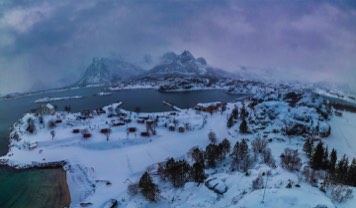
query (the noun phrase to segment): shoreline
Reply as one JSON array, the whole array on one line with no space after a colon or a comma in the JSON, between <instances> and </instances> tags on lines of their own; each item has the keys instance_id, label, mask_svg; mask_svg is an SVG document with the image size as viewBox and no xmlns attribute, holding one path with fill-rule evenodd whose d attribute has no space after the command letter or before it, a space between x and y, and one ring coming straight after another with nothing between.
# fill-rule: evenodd
<instances>
[{"instance_id":1,"label":"shoreline","mask_svg":"<svg viewBox=\"0 0 356 208\"><path fill-rule=\"evenodd\" d=\"M154 135L148 140L141 134L148 131L146 126L140 122L133 122L137 119L140 119L139 114L131 111L120 109L120 103L116 103L103 107L104 113L96 114L84 121L76 119L79 113L62 114L58 112L53 115L44 116L45 120L60 118L63 122L56 127L56 131L60 132L54 140L49 137L50 129L44 128L36 133L36 136L26 133L24 124L28 118L36 119L35 115L27 114L14 127L13 132L19 133L21 139L11 138L13 143L9 154L0 158L0 163L5 163L16 169L55 169L60 166L66 172L53 182L60 183L61 189L67 189L60 194L60 200L67 202L71 201L70 205L76 206L82 203L89 203L95 205L104 205L114 199L116 200L121 197L128 198L125 187L126 180L137 181L139 173L168 157L179 157L186 152L193 146L204 146L209 142L199 135L207 135L210 131L218 132L220 138L227 138L233 142L240 139L228 131L225 123L230 110L235 106L243 107L242 100L248 100L251 95L244 95L234 101L227 103L227 110L220 113L209 114L190 108L173 113L162 112L140 113L140 117L147 116L147 122L157 118L157 128L159 133ZM314 121L319 118L312 106L308 111L300 111L298 106L291 112L287 108L288 104L284 101L270 101L278 109L280 113L289 119L292 116L306 112L312 113ZM80 129L90 129L90 139L84 138L80 135L73 133L73 128ZM106 138L100 131L105 128L112 128L111 136ZM26 148L30 141L38 143L38 151ZM127 133L128 126L142 135L137 138L136 133L131 135L131 139ZM270 128L275 128L280 131L278 123L270 123ZM131 124L123 125L113 125L122 120ZM139 152L146 152L148 157L139 157ZM291 144L272 143L275 145L285 147ZM253 132L250 137L255 137L259 132ZM257 124L251 126L253 130L258 128ZM179 133L176 128L183 128ZM115 161L107 160L115 157ZM59 157L64 154L66 159ZM263 109L263 105L256 109ZM177 124L172 124L174 119ZM109 116L114 112L115 116ZM282 134L277 136L286 137ZM174 105L166 102L165 104ZM124 166L128 167L122 170ZM132 201L127 203L136 203Z\"/></svg>"},{"instance_id":2,"label":"shoreline","mask_svg":"<svg viewBox=\"0 0 356 208\"><path fill-rule=\"evenodd\" d=\"M71 196L71 204L76 205L84 201L92 201L95 196L94 202L101 204L107 199L101 199L94 195L93 194L93 186L96 191L95 184L100 188L99 192L103 191L103 187L99 184L93 182L92 178L94 171L94 169L89 168L94 166L96 171L101 169L93 165L99 165L97 164L92 164L85 161L80 162L78 161L75 162L68 160L55 161L54 157L50 162L42 162L40 158L45 156L39 156L37 152L33 151L28 153L35 157L29 161L27 157L23 162L10 156L1 160L0 159L0 164L6 164L17 170L26 169L54 169L57 167L64 169L66 177L59 182L67 189L67 195L61 197L62 200L67 201ZM137 144L145 144L151 143L143 139L136 139L131 142L127 142L126 137L124 137L125 133L122 133L122 129L118 128L114 133L121 136L116 137L116 141L111 139L110 143L106 143L106 141L102 144L100 139L93 144L108 145L108 149L109 153L120 146L121 147L133 148ZM196 111L190 108L178 114L183 118L182 123L186 119L192 123L192 119L188 115L192 115L194 119L192 124L196 131L191 131L193 135L201 131L200 127L203 119L203 115L192 113ZM180 133L173 135L161 124L160 130L163 134L162 137L172 135L175 142L180 143L181 138ZM114 184L122 183L123 179L127 177L123 175L120 179L107 178L107 176L100 175L95 178L109 180ZM163 153L163 157L160 153L153 162L157 162L163 158L169 156L168 151ZM135 167L136 170L129 170L134 172L139 171L147 165L152 163L152 161L145 161L145 165ZM167 112L158 112L156 113L144 113L148 115L167 116ZM191 141L181 148L182 152L187 150L191 142L195 145L196 141ZM105 123L107 116L105 113L105 115L96 117L100 121ZM90 142L86 148L80 150L93 153L90 148ZM138 117L135 113L123 110L124 113ZM138 129L143 129L145 125L135 124ZM100 132L93 135L93 138L100 138ZM98 155L94 154L93 158L98 158L103 157L101 153ZM69 132L68 132L68 135L78 137ZM160 137L153 137L160 142ZM61 119L74 119L70 116L66 118ZM70 129L62 127L63 129L69 131ZM112 105L107 106L103 108L106 109ZM121 105L116 103L115 107ZM83 178L85 181L84 185L82 182ZM84 124L79 124L78 128ZM55 141L60 141L58 137ZM114 146L110 147L111 142ZM119 192L123 191L120 187ZM72 115L79 114L77 113L73 113ZM89 142L94 140L92 138ZM185 113L189 111L189 114ZM224 115L222 119L225 119ZM10 138L10 140L16 141ZM67 143L67 140L63 141ZM13 151L18 149L12 149ZM101 158L103 162L105 160ZM58 151L63 151L58 149Z\"/></svg>"}]
</instances>

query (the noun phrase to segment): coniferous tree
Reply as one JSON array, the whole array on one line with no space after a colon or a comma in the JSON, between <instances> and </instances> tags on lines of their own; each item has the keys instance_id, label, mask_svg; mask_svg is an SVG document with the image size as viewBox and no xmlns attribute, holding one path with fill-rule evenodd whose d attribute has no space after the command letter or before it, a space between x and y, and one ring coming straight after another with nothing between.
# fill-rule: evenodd
<instances>
[{"instance_id":1,"label":"coniferous tree","mask_svg":"<svg viewBox=\"0 0 356 208\"><path fill-rule=\"evenodd\" d=\"M356 158L353 158L353 159L349 167L348 174L348 181L347 181L349 185L354 186L356 186Z\"/></svg>"},{"instance_id":2,"label":"coniferous tree","mask_svg":"<svg viewBox=\"0 0 356 208\"><path fill-rule=\"evenodd\" d=\"M239 129L241 134L242 133L248 133L248 128L247 123L245 119L243 119L241 123Z\"/></svg>"},{"instance_id":3,"label":"coniferous tree","mask_svg":"<svg viewBox=\"0 0 356 208\"><path fill-rule=\"evenodd\" d=\"M304 144L303 148L304 152L308 155L309 158L311 158L313 151L313 147L314 149L313 144L313 140L311 139L307 139Z\"/></svg>"},{"instance_id":4,"label":"coniferous tree","mask_svg":"<svg viewBox=\"0 0 356 208\"><path fill-rule=\"evenodd\" d=\"M228 119L227 123L227 127L230 128L233 126L238 118L238 110L237 106L234 106L234 107Z\"/></svg>"},{"instance_id":5,"label":"coniferous tree","mask_svg":"<svg viewBox=\"0 0 356 208\"><path fill-rule=\"evenodd\" d=\"M236 120L238 119L238 110L237 106L234 106L233 111L232 109L231 117Z\"/></svg>"},{"instance_id":6,"label":"coniferous tree","mask_svg":"<svg viewBox=\"0 0 356 208\"><path fill-rule=\"evenodd\" d=\"M157 185L153 183L152 179L148 172L146 171L140 179L139 184L139 185L141 192L145 197L147 199L150 201L157 201L159 194L160 191L159 190Z\"/></svg>"},{"instance_id":7,"label":"coniferous tree","mask_svg":"<svg viewBox=\"0 0 356 208\"><path fill-rule=\"evenodd\" d=\"M311 159L311 167L314 169L318 170L322 167L323 161L324 152L323 143L320 141L315 148L314 152Z\"/></svg>"},{"instance_id":8,"label":"coniferous tree","mask_svg":"<svg viewBox=\"0 0 356 208\"><path fill-rule=\"evenodd\" d=\"M227 153L230 152L230 148L231 144L230 143L228 139L227 141L226 137L219 145L219 148L221 152L221 156L222 158L220 159L225 159Z\"/></svg>"},{"instance_id":9,"label":"coniferous tree","mask_svg":"<svg viewBox=\"0 0 356 208\"><path fill-rule=\"evenodd\" d=\"M189 164L184 160L182 160L178 162L177 167L178 171L177 176L178 174L178 180L176 184L175 183L175 187L180 187L184 186L185 183L188 182L190 174L189 176L189 174L191 170L191 168Z\"/></svg>"},{"instance_id":10,"label":"coniferous tree","mask_svg":"<svg viewBox=\"0 0 356 208\"><path fill-rule=\"evenodd\" d=\"M197 147L193 149L192 153L192 157L195 162L205 163L204 162L204 155L202 151L198 148Z\"/></svg>"},{"instance_id":11,"label":"coniferous tree","mask_svg":"<svg viewBox=\"0 0 356 208\"><path fill-rule=\"evenodd\" d=\"M230 128L234 125L235 122L234 121L233 117L230 115L227 122L227 127Z\"/></svg>"},{"instance_id":12,"label":"coniferous tree","mask_svg":"<svg viewBox=\"0 0 356 208\"><path fill-rule=\"evenodd\" d=\"M337 159L337 153L335 149L333 148L330 154L329 165L329 171L332 175L335 171Z\"/></svg>"},{"instance_id":13,"label":"coniferous tree","mask_svg":"<svg viewBox=\"0 0 356 208\"><path fill-rule=\"evenodd\" d=\"M240 161L238 155L239 155L240 147L240 143L241 142L237 141L234 146L231 155L230 153L230 157L232 161L231 166L231 170L235 171L238 167L238 165Z\"/></svg>"},{"instance_id":14,"label":"coniferous tree","mask_svg":"<svg viewBox=\"0 0 356 208\"><path fill-rule=\"evenodd\" d=\"M241 120L245 120L248 115L248 113L245 107L245 106L244 102L243 105L241 109L241 113L240 114Z\"/></svg>"},{"instance_id":15,"label":"coniferous tree","mask_svg":"<svg viewBox=\"0 0 356 208\"><path fill-rule=\"evenodd\" d=\"M238 156L240 160L241 160L247 156L249 152L249 147L247 142L246 139L242 139L242 140L239 147L239 152Z\"/></svg>"},{"instance_id":16,"label":"coniferous tree","mask_svg":"<svg viewBox=\"0 0 356 208\"><path fill-rule=\"evenodd\" d=\"M180 187L182 186L188 181L189 177L190 167L188 163L184 160L176 161L172 158L166 162L165 175L172 183L174 187Z\"/></svg>"},{"instance_id":17,"label":"coniferous tree","mask_svg":"<svg viewBox=\"0 0 356 208\"><path fill-rule=\"evenodd\" d=\"M246 170L250 164L249 163L251 162L248 155L249 155L249 149L247 141L244 139L242 139L241 142L236 142L236 143L230 156L232 160L231 166L231 170L235 170L242 169Z\"/></svg>"},{"instance_id":18,"label":"coniferous tree","mask_svg":"<svg viewBox=\"0 0 356 208\"><path fill-rule=\"evenodd\" d=\"M174 170L175 164L175 160L172 158L171 158L166 162L164 170L164 174L165 178L168 178L170 180L175 180L172 178L176 177L174 176L175 172L175 168Z\"/></svg>"},{"instance_id":19,"label":"coniferous tree","mask_svg":"<svg viewBox=\"0 0 356 208\"><path fill-rule=\"evenodd\" d=\"M346 179L347 179L348 171L348 163L349 165L348 157L345 155L343 155L343 156L337 164L336 169L336 178L337 182L341 183L345 183Z\"/></svg>"},{"instance_id":20,"label":"coniferous tree","mask_svg":"<svg viewBox=\"0 0 356 208\"><path fill-rule=\"evenodd\" d=\"M218 146L214 144L209 144L206 148L205 153L205 157L207 161L207 166L211 168L215 168L216 166L216 162L219 156L219 153Z\"/></svg>"},{"instance_id":21,"label":"coniferous tree","mask_svg":"<svg viewBox=\"0 0 356 208\"><path fill-rule=\"evenodd\" d=\"M193 164L191 171L191 177L194 182L200 183L204 182L205 178L206 178L204 170L204 164L200 162L197 162Z\"/></svg>"},{"instance_id":22,"label":"coniferous tree","mask_svg":"<svg viewBox=\"0 0 356 208\"><path fill-rule=\"evenodd\" d=\"M323 153L323 156L321 169L326 170L329 168L329 162L330 164L329 160L329 156L328 147L326 146Z\"/></svg>"}]
</instances>

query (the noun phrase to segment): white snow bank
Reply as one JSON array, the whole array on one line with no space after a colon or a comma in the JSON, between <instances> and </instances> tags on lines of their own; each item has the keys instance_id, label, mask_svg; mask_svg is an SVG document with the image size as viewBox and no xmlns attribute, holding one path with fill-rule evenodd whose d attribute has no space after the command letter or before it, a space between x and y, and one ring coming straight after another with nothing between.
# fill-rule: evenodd
<instances>
[{"instance_id":1,"label":"white snow bank","mask_svg":"<svg viewBox=\"0 0 356 208\"><path fill-rule=\"evenodd\" d=\"M81 99L84 97L82 96L68 96L64 97L46 97L35 100L34 103L40 103L47 102L58 101L62 100L75 99Z\"/></svg>"}]
</instances>

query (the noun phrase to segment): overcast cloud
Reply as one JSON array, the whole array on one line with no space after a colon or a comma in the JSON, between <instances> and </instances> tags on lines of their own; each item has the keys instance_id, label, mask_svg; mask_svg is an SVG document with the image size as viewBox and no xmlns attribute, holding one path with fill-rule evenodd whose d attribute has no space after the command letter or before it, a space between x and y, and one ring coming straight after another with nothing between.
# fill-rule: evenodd
<instances>
[{"instance_id":1,"label":"overcast cloud","mask_svg":"<svg viewBox=\"0 0 356 208\"><path fill-rule=\"evenodd\" d=\"M356 4L351 1L337 1L333 4L328 1L210 1L205 0L185 1L181 0L171 1L155 0L149 1L87 0L83 1L55 0L44 1L40 0L1 0L0 5L0 93L28 90L41 87L56 87L65 85L76 81L94 57L112 54L119 55L130 61L139 62L149 55L156 57L167 51L174 51L179 53L185 49L189 50L196 56L204 56L211 65L235 72L243 65L253 72L276 75L282 79L296 79L316 82L325 81L344 83L356 91Z\"/></svg>"}]
</instances>

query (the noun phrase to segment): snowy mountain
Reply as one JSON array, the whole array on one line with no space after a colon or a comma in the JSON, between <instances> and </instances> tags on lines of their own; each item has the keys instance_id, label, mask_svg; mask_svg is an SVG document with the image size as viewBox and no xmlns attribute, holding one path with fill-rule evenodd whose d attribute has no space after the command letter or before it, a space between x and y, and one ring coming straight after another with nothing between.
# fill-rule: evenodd
<instances>
[{"instance_id":1,"label":"snowy mountain","mask_svg":"<svg viewBox=\"0 0 356 208\"><path fill-rule=\"evenodd\" d=\"M231 77L231 74L223 70L214 68L208 65L207 61L203 57L195 58L189 51L185 50L184 52L178 55L173 52L168 52L162 56L159 64L151 69L150 71L142 76L147 77L181 77L190 76L209 77L220 78L227 77Z\"/></svg>"},{"instance_id":2,"label":"snowy mountain","mask_svg":"<svg viewBox=\"0 0 356 208\"><path fill-rule=\"evenodd\" d=\"M187 50L179 55L173 52L168 52L163 55L157 65L155 66L147 72L140 67L136 65L117 58L94 58L91 64L87 68L82 77L75 85L83 86L95 84L115 84L119 81L135 80L145 78L165 78L188 77L215 78L214 79L228 78L237 77L233 74L220 69L209 66L207 62L203 57L196 58Z\"/></svg>"},{"instance_id":3,"label":"snowy mountain","mask_svg":"<svg viewBox=\"0 0 356 208\"><path fill-rule=\"evenodd\" d=\"M127 80L134 77L144 73L145 71L138 66L125 61L121 59L113 58L94 58L91 64L87 68L83 76L77 83L77 85L101 84L110 84L114 82L120 81Z\"/></svg>"}]
</instances>

